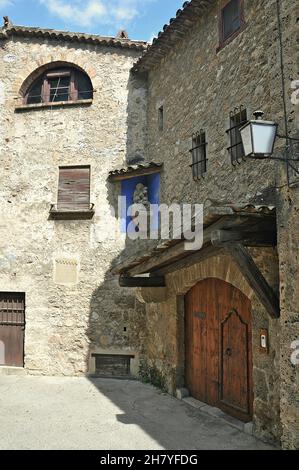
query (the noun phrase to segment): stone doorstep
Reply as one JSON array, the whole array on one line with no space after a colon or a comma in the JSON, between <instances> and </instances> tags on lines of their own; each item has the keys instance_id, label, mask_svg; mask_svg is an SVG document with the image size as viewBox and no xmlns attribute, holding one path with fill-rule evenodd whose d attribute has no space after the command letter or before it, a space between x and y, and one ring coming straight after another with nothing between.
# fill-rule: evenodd
<instances>
[{"instance_id":1,"label":"stone doorstep","mask_svg":"<svg viewBox=\"0 0 299 470\"><path fill-rule=\"evenodd\" d=\"M91 373L93 374L88 374L87 376L92 379L108 379L125 380L129 380L134 381L138 380L137 378L132 375L111 375L99 374Z\"/></svg>"},{"instance_id":2,"label":"stone doorstep","mask_svg":"<svg viewBox=\"0 0 299 470\"><path fill-rule=\"evenodd\" d=\"M1 366L0 367L0 376L25 376L27 375L27 371L23 368L19 367Z\"/></svg>"},{"instance_id":3,"label":"stone doorstep","mask_svg":"<svg viewBox=\"0 0 299 470\"><path fill-rule=\"evenodd\" d=\"M190 397L187 389L178 389L176 393L176 397L180 400L192 407L198 409L202 412L214 417L220 419L224 421L231 426L246 434L253 435L253 422L245 423L225 413L221 410L215 407L213 407L192 397Z\"/></svg>"}]
</instances>

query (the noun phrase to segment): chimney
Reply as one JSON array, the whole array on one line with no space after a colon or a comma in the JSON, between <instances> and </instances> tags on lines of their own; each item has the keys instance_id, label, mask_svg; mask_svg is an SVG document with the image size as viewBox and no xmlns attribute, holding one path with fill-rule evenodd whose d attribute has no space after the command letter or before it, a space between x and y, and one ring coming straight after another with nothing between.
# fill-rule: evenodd
<instances>
[{"instance_id":1,"label":"chimney","mask_svg":"<svg viewBox=\"0 0 299 470\"><path fill-rule=\"evenodd\" d=\"M129 39L129 37L127 31L126 31L122 29L117 33L117 34L116 38L119 39Z\"/></svg>"},{"instance_id":2,"label":"chimney","mask_svg":"<svg viewBox=\"0 0 299 470\"><path fill-rule=\"evenodd\" d=\"M4 28L6 29L10 27L11 25L12 27L12 23L8 16L4 16L3 18L4 22Z\"/></svg>"}]
</instances>

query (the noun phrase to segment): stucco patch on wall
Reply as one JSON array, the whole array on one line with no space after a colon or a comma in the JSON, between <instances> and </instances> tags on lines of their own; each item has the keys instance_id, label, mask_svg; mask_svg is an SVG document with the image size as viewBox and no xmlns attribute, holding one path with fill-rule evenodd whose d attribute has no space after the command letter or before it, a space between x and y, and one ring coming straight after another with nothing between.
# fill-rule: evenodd
<instances>
[{"instance_id":1,"label":"stucco patch on wall","mask_svg":"<svg viewBox=\"0 0 299 470\"><path fill-rule=\"evenodd\" d=\"M61 285L76 285L79 281L79 276L80 268L79 259L71 257L65 256L60 256L54 259L54 283Z\"/></svg>"},{"instance_id":2,"label":"stucco patch on wall","mask_svg":"<svg viewBox=\"0 0 299 470\"><path fill-rule=\"evenodd\" d=\"M13 54L8 54L4 56L3 61L8 63L12 63L16 61L17 59L17 57Z\"/></svg>"}]
</instances>

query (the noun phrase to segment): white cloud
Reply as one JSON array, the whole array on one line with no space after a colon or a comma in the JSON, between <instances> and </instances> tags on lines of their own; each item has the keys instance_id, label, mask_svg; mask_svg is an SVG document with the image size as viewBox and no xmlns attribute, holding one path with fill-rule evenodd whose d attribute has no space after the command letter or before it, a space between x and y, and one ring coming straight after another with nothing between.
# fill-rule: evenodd
<instances>
[{"instance_id":1,"label":"white cloud","mask_svg":"<svg viewBox=\"0 0 299 470\"><path fill-rule=\"evenodd\" d=\"M113 25L116 27L125 27L141 13L144 7L145 2L151 2L157 0L37 0L46 7L50 14L61 19L66 23L78 25L82 27L89 27L95 25Z\"/></svg>"},{"instance_id":2,"label":"white cloud","mask_svg":"<svg viewBox=\"0 0 299 470\"><path fill-rule=\"evenodd\" d=\"M9 6L13 4L12 0L0 0L0 8L4 8Z\"/></svg>"}]
</instances>

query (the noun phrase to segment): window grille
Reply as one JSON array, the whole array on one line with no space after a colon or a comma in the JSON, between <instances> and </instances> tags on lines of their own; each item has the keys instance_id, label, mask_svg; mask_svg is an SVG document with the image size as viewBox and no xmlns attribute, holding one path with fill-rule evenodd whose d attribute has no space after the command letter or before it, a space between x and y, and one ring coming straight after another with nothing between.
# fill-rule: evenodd
<instances>
[{"instance_id":1,"label":"window grille","mask_svg":"<svg viewBox=\"0 0 299 470\"><path fill-rule=\"evenodd\" d=\"M79 70L70 68L68 69L57 69L51 70L45 73L36 80L27 91L24 97L24 104L36 104L43 103L47 104L72 101L84 100L93 98L93 91L91 82L88 76Z\"/></svg>"},{"instance_id":2,"label":"window grille","mask_svg":"<svg viewBox=\"0 0 299 470\"><path fill-rule=\"evenodd\" d=\"M201 179L207 171L207 149L206 134L203 130L199 130L201 131L192 136L192 149L190 150L192 157L192 164L190 165L192 169L192 173L194 181L197 181Z\"/></svg>"},{"instance_id":3,"label":"window grille","mask_svg":"<svg viewBox=\"0 0 299 470\"><path fill-rule=\"evenodd\" d=\"M160 108L159 106L158 113L158 126L160 131L162 132L164 129L164 108L162 105Z\"/></svg>"},{"instance_id":4,"label":"window grille","mask_svg":"<svg viewBox=\"0 0 299 470\"><path fill-rule=\"evenodd\" d=\"M231 157L231 161L233 165L241 162L244 158L244 150L240 130L241 127L248 122L247 119L247 111L242 105L240 108L236 108L230 112L230 128L226 131L229 136L230 141L230 145L228 148L229 153Z\"/></svg>"}]
</instances>

